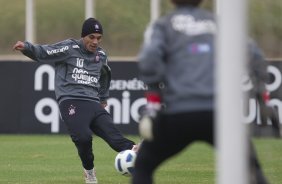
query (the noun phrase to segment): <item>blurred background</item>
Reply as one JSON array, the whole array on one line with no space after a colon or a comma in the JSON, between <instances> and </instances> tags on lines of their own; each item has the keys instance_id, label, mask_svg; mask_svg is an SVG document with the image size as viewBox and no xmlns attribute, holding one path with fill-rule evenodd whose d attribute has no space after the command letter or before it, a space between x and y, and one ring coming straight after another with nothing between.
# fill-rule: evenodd
<instances>
[{"instance_id":1,"label":"blurred background","mask_svg":"<svg viewBox=\"0 0 282 184\"><path fill-rule=\"evenodd\" d=\"M140 47L143 37L143 33L150 20L150 0L95 0L95 17L102 22L104 29L104 35L102 47L105 49L110 57L117 56L135 57ZM34 0L35 10L35 43L44 44L54 43L69 38L79 38L82 24L85 18L85 0ZM250 0L249 9L249 33L252 38L256 40L265 53L266 58L282 58L282 0L270 0L266 1ZM0 56L19 54L12 51L11 49L14 43L18 40L25 40L25 0L0 0L1 9L0 14ZM160 14L162 15L171 10L172 6L169 0L160 0ZM203 6L213 9L213 0L205 0Z\"/></svg>"}]
</instances>

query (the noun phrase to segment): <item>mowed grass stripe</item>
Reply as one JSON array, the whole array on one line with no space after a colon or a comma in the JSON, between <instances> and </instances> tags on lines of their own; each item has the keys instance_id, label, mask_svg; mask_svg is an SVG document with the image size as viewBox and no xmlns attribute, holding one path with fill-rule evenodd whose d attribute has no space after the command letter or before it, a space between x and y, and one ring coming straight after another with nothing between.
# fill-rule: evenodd
<instances>
[{"instance_id":1,"label":"mowed grass stripe","mask_svg":"<svg viewBox=\"0 0 282 184\"><path fill-rule=\"evenodd\" d=\"M82 167L75 148L68 135L0 135L0 184L40 184L76 184L83 183ZM213 150L208 144L197 142L190 146L176 157L169 160L157 170L155 177L156 183L167 184L182 184L186 183L197 184L208 184L215 183L215 154ZM282 180L282 143L281 139L271 139L267 138L261 139L256 138L254 141L261 163L268 178L272 184L279 184ZM104 141L97 137L94 137L93 145L95 156L95 163L97 171L97 176L100 183L109 184L123 184L130 183L130 177L121 176L115 171L114 164L114 159L116 154ZM139 137L135 136L127 136L137 142L139 141Z\"/></svg>"}]
</instances>

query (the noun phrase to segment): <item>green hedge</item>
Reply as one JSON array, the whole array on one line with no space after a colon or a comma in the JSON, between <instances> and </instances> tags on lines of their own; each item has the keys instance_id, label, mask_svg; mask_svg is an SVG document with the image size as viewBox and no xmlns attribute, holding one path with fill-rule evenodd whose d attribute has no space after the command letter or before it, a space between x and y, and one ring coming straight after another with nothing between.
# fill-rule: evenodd
<instances>
[{"instance_id":1,"label":"green hedge","mask_svg":"<svg viewBox=\"0 0 282 184\"><path fill-rule=\"evenodd\" d=\"M96 17L103 23L105 34L103 42L103 46L110 56L134 56L138 53L143 37L143 32L150 19L150 0L96 0ZM80 38L81 25L84 19L84 0L34 0L36 8L36 43L52 43L69 38ZM251 0L249 11L250 19L250 34L259 44L265 52L267 57L275 58L282 57L282 4L281 0L263 1ZM1 32L0 37L0 54L14 54L11 50L12 45L18 40L24 40L25 36L25 0L0 0L1 9L0 14L0 28ZM162 14L170 10L172 7L168 0L162 0L161 3ZM211 7L211 3L207 1L204 6Z\"/></svg>"}]
</instances>

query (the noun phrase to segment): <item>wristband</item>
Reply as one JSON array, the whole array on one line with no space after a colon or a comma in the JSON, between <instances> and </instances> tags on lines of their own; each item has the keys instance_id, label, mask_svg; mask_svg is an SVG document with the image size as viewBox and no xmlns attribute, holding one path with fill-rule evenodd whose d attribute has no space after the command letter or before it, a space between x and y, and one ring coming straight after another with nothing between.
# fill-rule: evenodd
<instances>
[{"instance_id":1,"label":"wristband","mask_svg":"<svg viewBox=\"0 0 282 184\"><path fill-rule=\"evenodd\" d=\"M267 103L270 101L270 93L268 91L264 91L266 92L263 92L262 97L264 102Z\"/></svg>"},{"instance_id":2,"label":"wristband","mask_svg":"<svg viewBox=\"0 0 282 184\"><path fill-rule=\"evenodd\" d=\"M159 93L155 92L146 92L145 95L146 98L148 103L161 103L161 98Z\"/></svg>"}]
</instances>

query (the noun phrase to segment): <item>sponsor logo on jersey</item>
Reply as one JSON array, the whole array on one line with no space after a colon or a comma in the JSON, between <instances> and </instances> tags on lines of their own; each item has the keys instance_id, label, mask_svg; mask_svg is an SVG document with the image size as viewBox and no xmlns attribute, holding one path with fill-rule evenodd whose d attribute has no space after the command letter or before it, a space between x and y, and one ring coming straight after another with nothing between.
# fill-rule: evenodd
<instances>
[{"instance_id":1,"label":"sponsor logo on jersey","mask_svg":"<svg viewBox=\"0 0 282 184\"><path fill-rule=\"evenodd\" d=\"M214 34L216 31L216 25L214 21L206 19L207 20L197 20L191 15L177 15L173 17L172 17L171 21L173 29L177 31L181 32L190 36L194 36L204 34Z\"/></svg>"},{"instance_id":2,"label":"sponsor logo on jersey","mask_svg":"<svg viewBox=\"0 0 282 184\"><path fill-rule=\"evenodd\" d=\"M63 52L69 49L69 47L68 46L64 46L64 47L58 49L48 50L47 51L48 56L49 55L53 55L54 54Z\"/></svg>"},{"instance_id":3,"label":"sponsor logo on jersey","mask_svg":"<svg viewBox=\"0 0 282 184\"><path fill-rule=\"evenodd\" d=\"M205 43L192 43L194 44L190 44L188 47L189 52L193 54L196 54L207 53L211 52L211 46L209 44Z\"/></svg>"},{"instance_id":4,"label":"sponsor logo on jersey","mask_svg":"<svg viewBox=\"0 0 282 184\"><path fill-rule=\"evenodd\" d=\"M80 48L79 45L73 45L72 48Z\"/></svg>"},{"instance_id":5,"label":"sponsor logo on jersey","mask_svg":"<svg viewBox=\"0 0 282 184\"><path fill-rule=\"evenodd\" d=\"M93 83L97 83L98 81L98 79L96 77L89 75L88 71L82 69L76 68L74 68L73 72L72 77L77 83L84 84L92 84L93 86Z\"/></svg>"}]
</instances>

